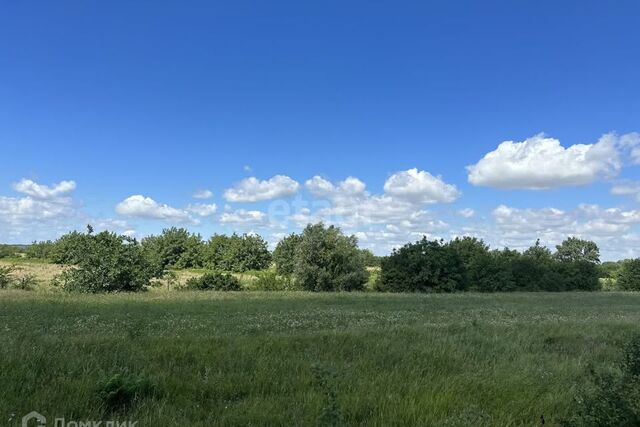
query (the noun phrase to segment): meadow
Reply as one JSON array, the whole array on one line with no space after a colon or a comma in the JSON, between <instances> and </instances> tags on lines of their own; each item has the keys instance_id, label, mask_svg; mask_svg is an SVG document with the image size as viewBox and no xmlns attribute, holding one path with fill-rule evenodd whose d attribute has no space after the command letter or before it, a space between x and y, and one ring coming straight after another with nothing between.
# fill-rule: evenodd
<instances>
[{"instance_id":1,"label":"meadow","mask_svg":"<svg viewBox=\"0 0 640 427\"><path fill-rule=\"evenodd\" d=\"M48 417L72 420L136 420L139 426L282 425L345 425L536 426L543 414L548 425L555 425L570 414L575 397L590 383L592 369L612 369L620 360L622 347L640 322L640 294L609 292L590 293L414 294L346 293L326 294L270 292L167 292L160 288L136 294L87 295L61 292L0 290L0 416L17 426L21 416L35 409Z\"/></svg>"}]
</instances>

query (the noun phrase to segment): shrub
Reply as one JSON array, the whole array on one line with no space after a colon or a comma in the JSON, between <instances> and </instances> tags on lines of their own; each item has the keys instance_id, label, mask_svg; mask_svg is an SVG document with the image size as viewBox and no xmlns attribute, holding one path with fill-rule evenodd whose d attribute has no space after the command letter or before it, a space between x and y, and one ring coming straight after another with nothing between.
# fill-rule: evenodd
<instances>
[{"instance_id":1,"label":"shrub","mask_svg":"<svg viewBox=\"0 0 640 427\"><path fill-rule=\"evenodd\" d=\"M28 291L32 290L38 285L38 281L35 275L31 274L26 274L28 275L21 276L16 279L13 284L13 287L16 289Z\"/></svg>"},{"instance_id":2,"label":"shrub","mask_svg":"<svg viewBox=\"0 0 640 427\"><path fill-rule=\"evenodd\" d=\"M466 283L464 265L461 257L454 247L446 244L442 241L430 241L425 238L413 244L408 244L401 248L396 250L388 257L382 260L381 284L383 290L396 292L453 292L459 290L464 290Z\"/></svg>"},{"instance_id":3,"label":"shrub","mask_svg":"<svg viewBox=\"0 0 640 427\"><path fill-rule=\"evenodd\" d=\"M640 259L636 259L632 260L628 260L623 263L618 278L617 283L617 287L622 290L631 291L640 291Z\"/></svg>"},{"instance_id":4,"label":"shrub","mask_svg":"<svg viewBox=\"0 0 640 427\"><path fill-rule=\"evenodd\" d=\"M145 379L121 374L117 374L98 384L97 395L104 413L123 412L128 410L145 398L156 395L156 387L149 381Z\"/></svg>"},{"instance_id":5,"label":"shrub","mask_svg":"<svg viewBox=\"0 0 640 427\"><path fill-rule=\"evenodd\" d=\"M79 251L76 266L59 275L56 280L65 290L94 293L105 292L131 292L144 290L148 286L153 275L153 269L143 255L141 248L137 241L126 236L120 236L106 231L95 235L89 233L85 235L83 249Z\"/></svg>"},{"instance_id":6,"label":"shrub","mask_svg":"<svg viewBox=\"0 0 640 427\"><path fill-rule=\"evenodd\" d=\"M16 256L16 254L21 251L18 247L11 245L6 245L2 244L1 246L0 244L0 258L7 258Z\"/></svg>"},{"instance_id":7,"label":"shrub","mask_svg":"<svg viewBox=\"0 0 640 427\"><path fill-rule=\"evenodd\" d=\"M280 275L275 271L267 270L256 274L256 280L251 285L251 289L259 291L288 291L297 290L293 280L290 276L284 276Z\"/></svg>"},{"instance_id":8,"label":"shrub","mask_svg":"<svg viewBox=\"0 0 640 427\"><path fill-rule=\"evenodd\" d=\"M199 277L190 278L185 284L185 289L194 290L230 291L241 291L242 287L239 280L230 274L226 274L215 272L207 273Z\"/></svg>"},{"instance_id":9,"label":"shrub","mask_svg":"<svg viewBox=\"0 0 640 427\"><path fill-rule=\"evenodd\" d=\"M308 225L301 235L296 254L296 261L294 271L294 277L296 281L303 289L316 292L325 291L353 291L362 290L368 279L368 275L358 248L356 236L345 236L339 228L333 226L327 227L322 223L314 225Z\"/></svg>"},{"instance_id":10,"label":"shrub","mask_svg":"<svg viewBox=\"0 0 640 427\"><path fill-rule=\"evenodd\" d=\"M13 283L14 279L13 273L16 269L15 266L0 266L0 289L5 289L9 287Z\"/></svg>"},{"instance_id":11,"label":"shrub","mask_svg":"<svg viewBox=\"0 0 640 427\"><path fill-rule=\"evenodd\" d=\"M611 372L599 373L594 373L593 385L588 390L583 390L582 395L577 398L573 416L563 424L567 426L584 427L630 427L640 425L640 336L634 336L625 348L624 358L619 368Z\"/></svg>"},{"instance_id":12,"label":"shrub","mask_svg":"<svg viewBox=\"0 0 640 427\"><path fill-rule=\"evenodd\" d=\"M205 266L214 270L235 272L239 273L251 270L263 270L269 267L271 260L271 255L269 251L267 242L258 235L250 235L246 234L241 236L234 234L231 236L215 235L208 241L204 250Z\"/></svg>"},{"instance_id":13,"label":"shrub","mask_svg":"<svg viewBox=\"0 0 640 427\"><path fill-rule=\"evenodd\" d=\"M159 236L150 236L142 240L142 244L143 252L148 261L153 267L154 277L160 277L166 269L177 268L201 268L204 264L204 244L200 235L196 234L191 234L187 229L173 227L168 229L164 229Z\"/></svg>"}]
</instances>

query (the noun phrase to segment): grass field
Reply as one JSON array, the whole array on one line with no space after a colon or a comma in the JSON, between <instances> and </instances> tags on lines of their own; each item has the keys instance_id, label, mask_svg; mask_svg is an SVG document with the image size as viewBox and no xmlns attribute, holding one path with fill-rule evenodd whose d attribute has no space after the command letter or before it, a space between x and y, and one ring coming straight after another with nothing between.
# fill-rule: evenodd
<instances>
[{"instance_id":1,"label":"grass field","mask_svg":"<svg viewBox=\"0 0 640 427\"><path fill-rule=\"evenodd\" d=\"M0 416L17 426L21 416L35 409L49 417L73 420L137 420L139 426L280 425L317 425L321 414L332 415L350 425L384 426L395 425L497 426L538 425L542 414L552 426L570 410L572 400L589 378L589 367L603 368L618 363L624 341L640 325L640 295L615 293L422 295L269 293L249 292L234 294L178 292L167 294L153 292L131 295L81 295L4 290L0 294ZM104 396L106 381L118 377L141 393L129 406L109 405Z\"/></svg>"}]
</instances>

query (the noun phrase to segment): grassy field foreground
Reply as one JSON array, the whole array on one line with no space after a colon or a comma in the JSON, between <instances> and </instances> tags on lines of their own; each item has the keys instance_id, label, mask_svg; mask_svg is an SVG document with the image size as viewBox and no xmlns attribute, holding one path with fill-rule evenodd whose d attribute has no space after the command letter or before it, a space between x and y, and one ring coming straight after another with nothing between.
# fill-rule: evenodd
<instances>
[{"instance_id":1,"label":"grassy field foreground","mask_svg":"<svg viewBox=\"0 0 640 427\"><path fill-rule=\"evenodd\" d=\"M640 324L640 295L624 293L401 295L367 294L314 295L305 293L190 293L118 295L81 295L10 291L0 291L0 416L17 426L21 416L35 409L51 419L58 417L73 420L137 420L139 427L161 425L318 425L318 419L343 419L347 425L475 425L538 425L542 414L551 426L568 413L576 393L589 379L589 368L613 366L619 360L625 340ZM118 407L105 404L105 384L116 377L148 391Z\"/></svg>"}]
</instances>

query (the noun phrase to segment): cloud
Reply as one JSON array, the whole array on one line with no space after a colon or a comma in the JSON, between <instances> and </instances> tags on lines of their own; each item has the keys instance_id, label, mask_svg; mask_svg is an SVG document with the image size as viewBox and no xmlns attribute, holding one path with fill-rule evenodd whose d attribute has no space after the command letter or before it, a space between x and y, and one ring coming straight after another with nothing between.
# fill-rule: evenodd
<instances>
[{"instance_id":1,"label":"cloud","mask_svg":"<svg viewBox=\"0 0 640 427\"><path fill-rule=\"evenodd\" d=\"M471 218L475 215L475 211L473 209L469 208L465 208L458 211L459 215L463 217L464 218Z\"/></svg>"},{"instance_id":2,"label":"cloud","mask_svg":"<svg viewBox=\"0 0 640 427\"><path fill-rule=\"evenodd\" d=\"M118 204L116 207L116 212L125 216L150 219L155 219L180 222L195 222L191 217L188 211L172 207L166 204L160 204L151 198L140 195L132 195Z\"/></svg>"},{"instance_id":3,"label":"cloud","mask_svg":"<svg viewBox=\"0 0 640 427\"><path fill-rule=\"evenodd\" d=\"M638 201L640 201L640 182L629 181L625 182L619 183L613 186L610 191L612 195L623 196L632 196Z\"/></svg>"},{"instance_id":4,"label":"cloud","mask_svg":"<svg viewBox=\"0 0 640 427\"><path fill-rule=\"evenodd\" d=\"M407 200L416 203L449 203L454 201L461 195L455 185L445 183L440 176L436 177L425 171L420 171L416 168L396 173L389 178L384 185L384 189L387 194L397 198Z\"/></svg>"},{"instance_id":5,"label":"cloud","mask_svg":"<svg viewBox=\"0 0 640 427\"><path fill-rule=\"evenodd\" d=\"M217 209L217 204L191 204L185 209L189 212L195 214L199 216L204 217L210 216L216 213Z\"/></svg>"},{"instance_id":6,"label":"cloud","mask_svg":"<svg viewBox=\"0 0 640 427\"><path fill-rule=\"evenodd\" d=\"M225 212L220 216L220 223L228 225L245 225L249 224L254 225L261 224L265 223L266 219L266 214L263 212L255 210L250 210L238 209L240 210Z\"/></svg>"},{"instance_id":7,"label":"cloud","mask_svg":"<svg viewBox=\"0 0 640 427\"><path fill-rule=\"evenodd\" d=\"M622 165L617 147L626 136L619 137L614 134L603 135L597 143L588 145L580 144L565 148L561 145L559 140L539 134L521 142L506 141L499 145L497 149L487 154L476 164L467 167L469 183L478 186L486 186L504 189L518 189L541 190L564 186L575 186L589 184L603 177L611 177L617 175Z\"/></svg>"},{"instance_id":8,"label":"cloud","mask_svg":"<svg viewBox=\"0 0 640 427\"><path fill-rule=\"evenodd\" d=\"M53 184L52 186L42 185L28 179L22 179L22 180L14 184L13 187L15 191L25 194L35 199L46 200L56 199L67 195L76 189L76 183L73 181L62 181L57 184Z\"/></svg>"},{"instance_id":9,"label":"cloud","mask_svg":"<svg viewBox=\"0 0 640 427\"><path fill-rule=\"evenodd\" d=\"M196 199L200 199L204 200L205 199L209 199L213 197L213 193L209 190L205 189L201 189L196 191L195 191L192 196L192 197Z\"/></svg>"},{"instance_id":10,"label":"cloud","mask_svg":"<svg viewBox=\"0 0 640 427\"><path fill-rule=\"evenodd\" d=\"M255 202L286 197L294 195L300 187L299 183L287 176L277 175L268 180L259 180L254 177L247 178L241 181L232 188L226 190L224 194L225 201L233 202Z\"/></svg>"}]
</instances>

